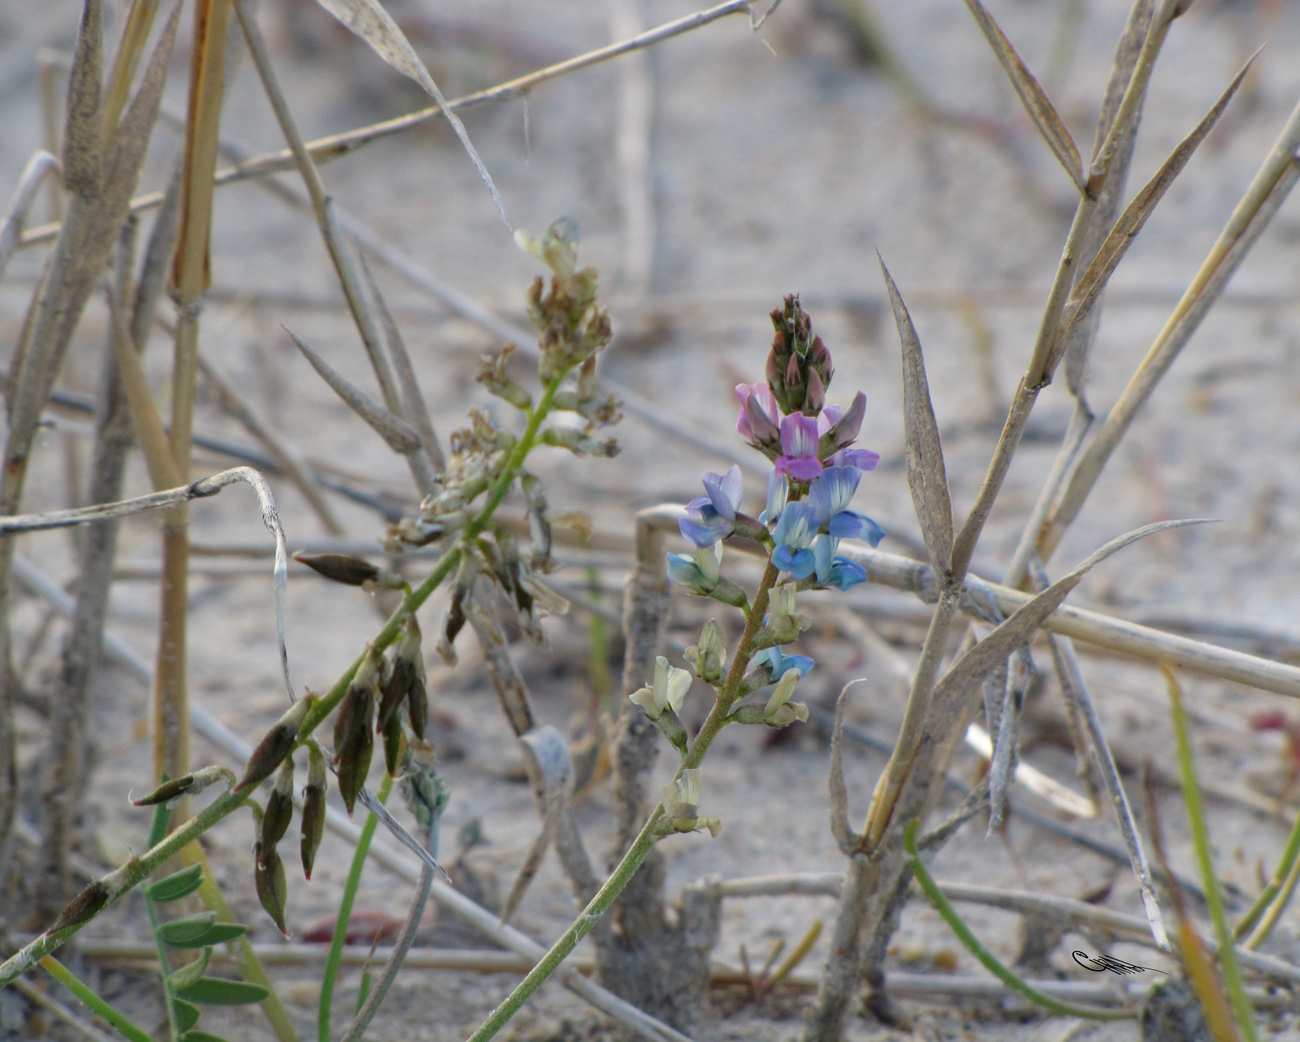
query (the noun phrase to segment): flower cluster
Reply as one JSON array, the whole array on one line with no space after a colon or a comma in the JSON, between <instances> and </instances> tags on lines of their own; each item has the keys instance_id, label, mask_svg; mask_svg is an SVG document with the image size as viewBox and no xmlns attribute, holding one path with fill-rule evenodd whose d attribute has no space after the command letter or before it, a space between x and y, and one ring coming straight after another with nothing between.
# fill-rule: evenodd
<instances>
[{"instance_id":1,"label":"flower cluster","mask_svg":"<svg viewBox=\"0 0 1300 1042\"><path fill-rule=\"evenodd\" d=\"M861 566L835 553L842 538L860 539L875 547L885 534L873 520L849 508L863 471L874 470L880 456L868 450L851 448L860 430L867 406L864 394L857 393L846 411L824 401L833 373L831 356L820 337L812 337L810 319L793 295L771 314L776 333L767 361L767 381L751 385L741 384L736 388L741 407L736 430L773 463L764 509L755 519L740 512L742 485L739 468L734 466L724 475L704 473L702 481L706 494L687 503L687 517L679 522L681 534L701 551L737 534L772 545L771 561L781 570L815 588L849 589L867 578ZM671 554L670 575L698 592L714 595L719 560L700 561L698 552L694 559Z\"/></svg>"},{"instance_id":2,"label":"flower cluster","mask_svg":"<svg viewBox=\"0 0 1300 1042\"><path fill-rule=\"evenodd\" d=\"M815 663L808 657L782 650L812 623L795 609L798 590L854 587L867 579L863 567L836 552L842 539L859 539L875 547L885 534L874 520L850 508L863 472L877 467L878 454L853 447L865 415L866 397L858 392L846 410L825 401L833 373L831 356L797 299L791 295L771 315L776 332L767 361L765 381L735 388L741 405L736 431L772 463L763 510L755 517L742 512L743 484L739 467L702 475L704 494L687 503L679 532L694 547L690 554L668 554L668 576L694 592L740 608L749 622L731 672L719 627L710 619L697 643L684 653L695 675L717 691L726 723L747 723L779 728L808 718L808 706L791 700L797 685ZM653 683L630 696L684 756L683 772L664 792L665 831L688 831L708 822L696 813L698 782L694 768L685 768L689 747L679 714L691 683L691 675L659 657ZM755 605L768 593L767 608L760 627L744 589L722 574L723 544L732 539L743 539L766 547L771 565ZM767 703L737 704L759 689L775 685Z\"/></svg>"}]
</instances>

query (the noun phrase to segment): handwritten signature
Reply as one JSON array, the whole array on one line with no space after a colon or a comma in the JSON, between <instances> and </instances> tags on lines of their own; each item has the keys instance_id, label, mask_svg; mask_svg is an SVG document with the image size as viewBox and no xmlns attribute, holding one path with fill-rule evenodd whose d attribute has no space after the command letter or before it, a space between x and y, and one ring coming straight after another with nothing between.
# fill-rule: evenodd
<instances>
[{"instance_id":1,"label":"handwritten signature","mask_svg":"<svg viewBox=\"0 0 1300 1042\"><path fill-rule=\"evenodd\" d=\"M1081 951L1073 951L1072 955L1075 962L1083 968L1095 972L1103 972L1108 970L1119 975L1134 974L1150 970L1168 975L1165 971L1150 967L1142 966L1121 961L1106 955L1091 957Z\"/></svg>"}]
</instances>

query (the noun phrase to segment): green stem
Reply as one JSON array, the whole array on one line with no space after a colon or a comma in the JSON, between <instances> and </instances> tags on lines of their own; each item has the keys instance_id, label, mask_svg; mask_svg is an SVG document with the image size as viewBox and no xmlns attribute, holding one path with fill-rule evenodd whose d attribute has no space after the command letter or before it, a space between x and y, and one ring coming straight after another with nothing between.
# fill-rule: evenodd
<instances>
[{"instance_id":1,"label":"green stem","mask_svg":"<svg viewBox=\"0 0 1300 1042\"><path fill-rule=\"evenodd\" d=\"M104 902L96 914L109 907L151 874L168 859L176 855L187 845L245 803L245 795L226 792L202 811L174 831L164 840L139 857L134 857L121 867L97 882L107 891ZM0 990L73 936L88 922L93 920L93 914L81 922L43 933L0 965Z\"/></svg>"},{"instance_id":2,"label":"green stem","mask_svg":"<svg viewBox=\"0 0 1300 1042\"><path fill-rule=\"evenodd\" d=\"M83 982L51 955L47 955L39 960L40 965L87 1007L110 1024L120 1033L133 1042L153 1042L152 1036L140 1029L101 998Z\"/></svg>"},{"instance_id":3,"label":"green stem","mask_svg":"<svg viewBox=\"0 0 1300 1042\"><path fill-rule=\"evenodd\" d=\"M486 528L529 454L536 444L538 433L565 376L567 369L548 384L536 406L530 412L527 426L497 479L489 490L483 507L465 526L458 542L474 539ZM463 552L459 546L453 546L445 552L432 572L416 587L410 591L370 645L380 653L399 638L404 617L417 611L459 563ZM300 739L311 733L333 710L342 699L365 655L364 651L309 712L300 730Z\"/></svg>"},{"instance_id":4,"label":"green stem","mask_svg":"<svg viewBox=\"0 0 1300 1042\"><path fill-rule=\"evenodd\" d=\"M1248 1042L1256 1042L1254 1012L1247 995L1232 934L1228 927L1224 900L1215 872L1203 807L1179 685L1171 668L1162 664L1171 704L1180 776L1193 844L1202 878L1207 908L1214 926L1220 963L1234 1016L1243 1037Z\"/></svg>"},{"instance_id":5,"label":"green stem","mask_svg":"<svg viewBox=\"0 0 1300 1042\"><path fill-rule=\"evenodd\" d=\"M660 802L652 812L638 835L611 874L583 911L523 980L470 1037L469 1042L486 1042L499 1031L547 978L551 976L598 920L613 904L638 870L653 847L657 834L656 827L664 812ZM760 628L768 605L770 591L779 575L778 569L769 561L760 583L731 667L713 708L674 776L680 778L683 770L698 767L712 742L727 723L727 717L738 696L749 661L754 637Z\"/></svg>"},{"instance_id":6,"label":"green stem","mask_svg":"<svg viewBox=\"0 0 1300 1042\"><path fill-rule=\"evenodd\" d=\"M368 815L360 833L340 904L330 949L323 977L319 1003L318 1024L318 1042L329 1042L332 999L348 930L348 926L353 906L370 845L378 823L378 818L373 815ZM385 772L377 797L381 803L386 803L392 788L393 778Z\"/></svg>"},{"instance_id":7,"label":"green stem","mask_svg":"<svg viewBox=\"0 0 1300 1042\"><path fill-rule=\"evenodd\" d=\"M1298 815L1280 861L1271 880L1248 911L1234 929L1234 939L1240 940L1248 936L1265 911L1281 889L1300 854L1300 815Z\"/></svg>"},{"instance_id":8,"label":"green stem","mask_svg":"<svg viewBox=\"0 0 1300 1042\"><path fill-rule=\"evenodd\" d=\"M914 875L931 902L961 942L984 966L1004 983L1030 1001L1058 1015L1104 1020L1131 1019L1134 1013L1064 1003L1031 986L1003 964L983 946L958 915L920 859L916 843L916 834L920 819L912 819L905 828L903 843Z\"/></svg>"},{"instance_id":9,"label":"green stem","mask_svg":"<svg viewBox=\"0 0 1300 1042\"><path fill-rule=\"evenodd\" d=\"M160 924L155 903L150 897L147 888L142 888L142 894L156 945L162 981L169 1033L168 1037L174 1041L178 1036L173 990L170 983L170 968L166 945L160 934ZM169 814L166 805L160 805L156 811L149 839L150 847L156 846L166 835ZM165 772L162 777L163 783L169 779Z\"/></svg>"},{"instance_id":10,"label":"green stem","mask_svg":"<svg viewBox=\"0 0 1300 1042\"><path fill-rule=\"evenodd\" d=\"M170 858L244 803L244 795L226 792L139 858L134 858L101 881L108 892L101 910L107 908ZM477 515L468 522L461 539L474 539L488 524L532 448L566 372L554 377L529 415L528 425ZM444 553L431 573L409 593L371 644L379 652L398 639L405 616L418 610L460 562L463 551L455 545ZM0 990L76 934L86 922L81 922L39 936L0 965ZM324 696L320 697L307 715L298 735L304 741L341 701L365 654L359 656ZM373 818L366 823L373 833Z\"/></svg>"}]
</instances>

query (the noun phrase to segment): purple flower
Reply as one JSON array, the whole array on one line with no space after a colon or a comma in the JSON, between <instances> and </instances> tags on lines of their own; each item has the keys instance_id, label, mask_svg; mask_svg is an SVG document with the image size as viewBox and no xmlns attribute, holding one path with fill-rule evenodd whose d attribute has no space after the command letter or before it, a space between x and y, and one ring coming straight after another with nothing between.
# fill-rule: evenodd
<instances>
[{"instance_id":1,"label":"purple flower","mask_svg":"<svg viewBox=\"0 0 1300 1042\"><path fill-rule=\"evenodd\" d=\"M685 507L690 518L679 520L679 529L682 535L698 547L707 547L730 534L735 526L736 510L742 497L742 482L739 467L733 465L725 475L706 473L701 479L707 494L693 500Z\"/></svg>"},{"instance_id":2,"label":"purple flower","mask_svg":"<svg viewBox=\"0 0 1300 1042\"><path fill-rule=\"evenodd\" d=\"M880 453L873 452L869 449L842 449L825 462L834 467L856 467L860 470L876 470L876 464L880 462Z\"/></svg>"},{"instance_id":3,"label":"purple flower","mask_svg":"<svg viewBox=\"0 0 1300 1042\"><path fill-rule=\"evenodd\" d=\"M780 430L782 455L776 460L776 473L789 475L799 480L809 480L821 473L822 464L817 454L819 433L817 418L796 413L781 419Z\"/></svg>"},{"instance_id":4,"label":"purple flower","mask_svg":"<svg viewBox=\"0 0 1300 1042\"><path fill-rule=\"evenodd\" d=\"M779 407L767 382L759 382L752 385L740 384L734 388L742 406L737 423L737 430L751 446L758 448L775 443L779 437L777 422L780 415Z\"/></svg>"},{"instance_id":5,"label":"purple flower","mask_svg":"<svg viewBox=\"0 0 1300 1042\"><path fill-rule=\"evenodd\" d=\"M756 666L767 665L772 681L778 681L789 669L797 669L802 677L810 671L814 664L814 660L810 657L798 655L785 655L779 647L770 647L759 652L752 658L752 664Z\"/></svg>"},{"instance_id":6,"label":"purple flower","mask_svg":"<svg viewBox=\"0 0 1300 1042\"><path fill-rule=\"evenodd\" d=\"M800 579L812 574L815 566L814 555L810 547L816 534L817 520L814 508L808 502L796 502L787 505L781 513L773 537L776 545L770 560L780 569Z\"/></svg>"},{"instance_id":7,"label":"purple flower","mask_svg":"<svg viewBox=\"0 0 1300 1042\"><path fill-rule=\"evenodd\" d=\"M825 412L830 413L834 408L834 414L823 434L829 434L831 439L830 446L832 450L840 450L852 443L857 437L865 415L866 397L859 391L855 396L847 412L841 416L839 408L827 406Z\"/></svg>"}]
</instances>

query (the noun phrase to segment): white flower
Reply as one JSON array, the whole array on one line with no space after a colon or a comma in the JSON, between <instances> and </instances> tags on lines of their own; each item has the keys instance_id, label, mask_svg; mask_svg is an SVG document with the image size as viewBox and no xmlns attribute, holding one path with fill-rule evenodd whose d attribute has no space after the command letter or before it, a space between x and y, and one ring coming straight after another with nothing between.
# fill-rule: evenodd
<instances>
[{"instance_id":1,"label":"white flower","mask_svg":"<svg viewBox=\"0 0 1300 1042\"><path fill-rule=\"evenodd\" d=\"M651 720L657 720L668 707L675 713L679 712L692 681L691 672L670 665L665 657L659 655L656 660L655 676L652 686L642 688L630 695L630 700L640 707Z\"/></svg>"}]
</instances>

